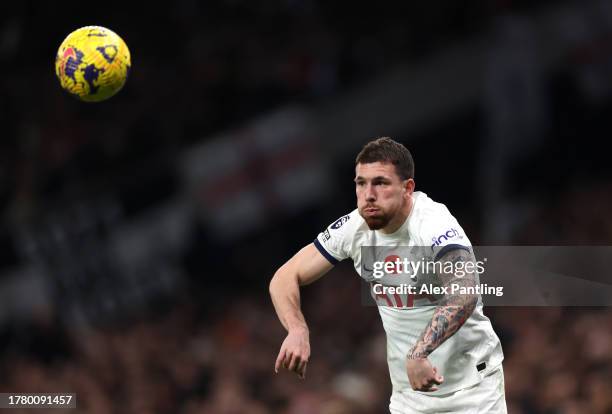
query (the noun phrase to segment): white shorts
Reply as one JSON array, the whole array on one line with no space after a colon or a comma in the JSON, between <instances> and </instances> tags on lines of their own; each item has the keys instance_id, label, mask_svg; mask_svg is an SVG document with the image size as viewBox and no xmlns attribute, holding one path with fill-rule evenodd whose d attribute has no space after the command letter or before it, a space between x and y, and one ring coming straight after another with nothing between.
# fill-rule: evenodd
<instances>
[{"instance_id":1,"label":"white shorts","mask_svg":"<svg viewBox=\"0 0 612 414\"><path fill-rule=\"evenodd\" d=\"M481 382L471 387L459 390L450 394L435 396L411 391L393 392L389 406L391 414L413 414L456 413L469 414L484 413L507 414L503 370L501 366L483 378Z\"/></svg>"}]
</instances>

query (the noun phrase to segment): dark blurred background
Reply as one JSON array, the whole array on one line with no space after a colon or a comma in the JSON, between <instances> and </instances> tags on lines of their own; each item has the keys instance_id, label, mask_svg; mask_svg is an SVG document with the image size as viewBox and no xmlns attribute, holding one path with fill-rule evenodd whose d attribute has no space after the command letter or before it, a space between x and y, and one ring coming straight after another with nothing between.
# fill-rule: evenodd
<instances>
[{"instance_id":1,"label":"dark blurred background","mask_svg":"<svg viewBox=\"0 0 612 414\"><path fill-rule=\"evenodd\" d=\"M609 245L612 238L612 183L607 140L612 134L612 2L602 0L544 1L325 2L316 0L212 1L180 0L161 4L101 3L5 2L0 5L0 356L0 392L77 392L79 413L202 413L365 414L386 412L390 393L384 334L376 309L360 305L360 281L348 262L340 265L322 281L303 290L303 308L311 329L312 356L306 381L272 370L284 333L268 298L267 285L276 268L332 221L354 208L353 159L364 142L386 134L404 143L415 156L417 189L448 206L476 245ZM504 346L507 402L511 413L612 413L612 311L608 308L485 308ZM60 90L53 67L56 50L66 35L80 26L105 25L123 38L132 52L132 73L124 89L109 101L97 104L80 103Z\"/></svg>"}]
</instances>

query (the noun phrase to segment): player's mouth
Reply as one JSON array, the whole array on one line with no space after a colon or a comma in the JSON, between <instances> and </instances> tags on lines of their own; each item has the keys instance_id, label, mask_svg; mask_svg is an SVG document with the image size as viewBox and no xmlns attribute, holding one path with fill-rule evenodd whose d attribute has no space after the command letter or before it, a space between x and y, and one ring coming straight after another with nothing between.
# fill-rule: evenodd
<instances>
[{"instance_id":1,"label":"player's mouth","mask_svg":"<svg viewBox=\"0 0 612 414\"><path fill-rule=\"evenodd\" d=\"M373 215L377 214L380 210L379 208L373 207L367 207L363 209L364 214L369 215Z\"/></svg>"}]
</instances>

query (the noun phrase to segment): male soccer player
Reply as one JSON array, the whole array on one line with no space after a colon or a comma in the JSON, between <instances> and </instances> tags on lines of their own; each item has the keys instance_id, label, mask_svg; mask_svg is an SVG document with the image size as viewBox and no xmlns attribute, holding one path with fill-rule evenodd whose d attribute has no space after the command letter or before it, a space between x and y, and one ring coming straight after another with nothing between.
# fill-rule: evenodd
<instances>
[{"instance_id":1,"label":"male soccer player","mask_svg":"<svg viewBox=\"0 0 612 414\"><path fill-rule=\"evenodd\" d=\"M481 298L477 290L478 272L465 264L475 261L470 242L457 221L443 204L435 202L422 192L415 191L413 158L407 148L392 139L385 137L368 142L356 158L355 177L357 209L334 222L311 243L303 248L276 272L270 283L270 292L278 317L288 333L281 346L275 365L276 373L281 366L304 378L310 354L309 331L300 307L299 287L313 282L330 270L337 262L350 257L362 278L379 288L373 289L387 338L387 357L393 390L390 402L391 414L420 413L506 413L501 345L487 317L483 315ZM386 278L376 278L365 265L364 246L384 249L416 248L428 257L412 258L424 262L429 258L433 264L452 264L435 267L435 279L428 279L422 273L410 275L425 282L434 280L441 294L407 294L403 296L381 292L381 284ZM401 262L386 269L394 272L401 268Z\"/></svg>"}]
</instances>

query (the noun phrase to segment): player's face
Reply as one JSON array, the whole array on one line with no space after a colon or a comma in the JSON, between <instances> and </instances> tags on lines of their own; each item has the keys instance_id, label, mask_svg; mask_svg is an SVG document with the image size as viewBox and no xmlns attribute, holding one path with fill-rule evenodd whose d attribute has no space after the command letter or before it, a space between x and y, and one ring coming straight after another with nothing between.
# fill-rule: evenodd
<instances>
[{"instance_id":1,"label":"player's face","mask_svg":"<svg viewBox=\"0 0 612 414\"><path fill-rule=\"evenodd\" d=\"M402 181L398 175L395 166L389 163L373 162L375 163L357 164L355 178L357 202L359 213L364 218L370 229L375 230L384 229L389 226L393 227L394 221L398 221L404 212L406 218L414 183L412 179Z\"/></svg>"}]
</instances>

